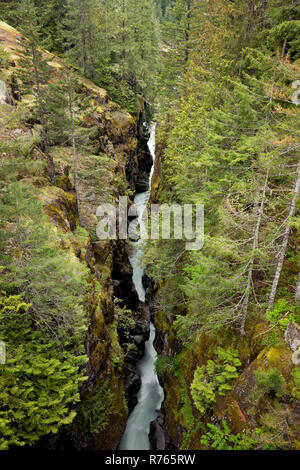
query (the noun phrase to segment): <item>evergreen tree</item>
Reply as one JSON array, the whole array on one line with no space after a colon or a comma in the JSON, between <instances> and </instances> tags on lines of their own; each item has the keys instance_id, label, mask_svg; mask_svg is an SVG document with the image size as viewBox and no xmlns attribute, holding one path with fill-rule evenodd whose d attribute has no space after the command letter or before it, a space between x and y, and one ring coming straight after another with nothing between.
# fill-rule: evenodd
<instances>
[{"instance_id":1,"label":"evergreen tree","mask_svg":"<svg viewBox=\"0 0 300 470\"><path fill-rule=\"evenodd\" d=\"M7 296L2 292L0 296L0 339L5 342L7 359L5 364L0 366L0 395L1 399L0 416L0 450L6 450L11 447L31 445L37 442L39 438L50 433L56 434L60 426L71 423L77 414L72 408L79 400L79 386L86 378L78 371L86 362L87 358L82 355L74 355L73 351L63 349L59 341L47 338L43 332L35 327L29 314L32 304L25 303L20 295Z\"/></svg>"},{"instance_id":2,"label":"evergreen tree","mask_svg":"<svg viewBox=\"0 0 300 470\"><path fill-rule=\"evenodd\" d=\"M33 3L37 12L38 21L40 28L40 33L41 41L40 45L53 52L62 54L64 51L64 45L62 31L63 20L66 14L66 4L67 0L34 0ZM23 18L19 17L15 14L19 7L20 2L16 0L5 0L0 2L0 18L8 23L18 29L23 22Z\"/></svg>"},{"instance_id":3,"label":"evergreen tree","mask_svg":"<svg viewBox=\"0 0 300 470\"><path fill-rule=\"evenodd\" d=\"M131 86L135 93L140 93L152 102L154 96L153 92L157 67L157 26L154 14L154 9L152 0L147 0L143 2L139 2L136 0L123 0L117 3L115 0L110 3L110 8L106 7L106 13L108 20L106 29L110 39L105 40L108 45L108 52L111 62L113 73L117 74L121 79L127 81Z\"/></svg>"},{"instance_id":4,"label":"evergreen tree","mask_svg":"<svg viewBox=\"0 0 300 470\"><path fill-rule=\"evenodd\" d=\"M272 27L268 32L267 38L270 44L274 46L279 46L281 49L282 55L289 53L291 57L296 59L299 58L300 41L300 6L298 2L293 0L289 1L278 0L274 0L269 3L271 3L270 8L268 13L269 23Z\"/></svg>"},{"instance_id":5,"label":"evergreen tree","mask_svg":"<svg viewBox=\"0 0 300 470\"><path fill-rule=\"evenodd\" d=\"M38 9L39 17L39 23L41 26L41 46L56 54L64 54L66 47L64 42L63 27L67 12L67 0L35 0L35 4Z\"/></svg>"},{"instance_id":6,"label":"evergreen tree","mask_svg":"<svg viewBox=\"0 0 300 470\"><path fill-rule=\"evenodd\" d=\"M16 0L1 0L0 3L0 20L8 22L14 26L16 26L17 22L16 20L15 11L17 4Z\"/></svg>"},{"instance_id":7,"label":"evergreen tree","mask_svg":"<svg viewBox=\"0 0 300 470\"><path fill-rule=\"evenodd\" d=\"M289 85L296 77L294 66L257 42L259 28L266 37L270 28L268 11L264 2L254 6L254 2L204 2L195 0L192 5L194 14L191 29L192 40L186 72L181 72L182 82L177 92L179 97L173 106L172 122L164 121L166 110L162 110L159 139L163 148L162 184L158 197L163 200L167 196L177 203L204 203L206 208L206 241L202 252L183 255L179 245L172 254L162 243L152 243L146 257L151 275L165 282L161 290L161 303L169 314L177 314L176 323L179 339L190 344L202 329L212 330L221 328L224 324L239 325L242 336L247 330L247 317L257 311L263 316L267 307L266 290L261 288L261 283L266 287L273 277L276 266L275 260L283 250L279 243L282 223L291 234L290 222L285 219L295 202L295 166L297 162L297 148L299 114L290 103L291 91ZM237 36L240 14L247 11L247 4L249 12L243 17L241 35ZM174 100L174 92L162 90L164 98ZM155 267L163 264L170 268L168 273ZM286 214L279 209L285 201ZM281 192L285 195L283 199L278 196ZM178 283L183 294L178 293ZM293 111L293 120L288 118Z\"/></svg>"},{"instance_id":8,"label":"evergreen tree","mask_svg":"<svg viewBox=\"0 0 300 470\"><path fill-rule=\"evenodd\" d=\"M0 200L0 262L1 266L0 297L0 340L5 342L7 359L5 364L0 367L0 394L1 398L0 417L0 449L7 449L12 446L32 445L44 435L57 432L60 426L72 422L76 414L73 407L79 400L79 387L86 378L82 376L83 367L87 360L83 353L83 340L88 326L84 311L86 284L86 271L78 260L72 260L68 254L57 246L57 235L43 213L43 208L36 198L34 188L26 182L9 182L13 176L6 168L6 189Z\"/></svg>"},{"instance_id":9,"label":"evergreen tree","mask_svg":"<svg viewBox=\"0 0 300 470\"><path fill-rule=\"evenodd\" d=\"M192 18L194 14L194 5L192 1L176 0L167 7L162 26L162 45L165 57L163 63L159 79L159 83L160 95L169 103L170 97L177 96L180 88L181 77L187 69L189 57L191 49L191 38ZM162 101L161 105L164 105L164 101Z\"/></svg>"},{"instance_id":10,"label":"evergreen tree","mask_svg":"<svg viewBox=\"0 0 300 470\"><path fill-rule=\"evenodd\" d=\"M1 252L0 259L2 270L0 289L5 290L8 294L23 293L24 301L31 304L29 312L33 323L36 327L48 332L49 336L61 340L62 344L70 343L74 345L81 342L81 335L84 330L84 318L83 307L85 292L85 270L78 262L70 262L67 255L56 246L56 236L43 213L42 205L35 197L33 188L25 183L14 183L9 186L5 197L0 200L0 211L1 225L0 236ZM13 229L8 231L8 223ZM5 250L5 246L10 248Z\"/></svg>"},{"instance_id":11,"label":"evergreen tree","mask_svg":"<svg viewBox=\"0 0 300 470\"><path fill-rule=\"evenodd\" d=\"M50 178L53 184L56 184L55 170L53 160L47 151L48 139L46 125L46 116L44 98L46 86L44 85L49 81L50 71L47 61L44 57L42 52L39 48L41 37L40 35L41 27L38 21L38 11L32 0L22 0L19 5L17 12L18 18L20 18L20 28L26 39L21 39L20 43L23 49L23 57L20 61L20 68L17 76L22 80L23 88L23 92L33 91L35 98L36 113L41 124L41 148L45 153L48 165L48 170Z\"/></svg>"},{"instance_id":12,"label":"evergreen tree","mask_svg":"<svg viewBox=\"0 0 300 470\"><path fill-rule=\"evenodd\" d=\"M100 6L98 0L87 0L83 6L81 0L68 0L67 5L67 15L65 21L65 36L67 47L67 56L71 61L82 69L85 77L93 79L96 73L96 69L99 64L99 36Z\"/></svg>"},{"instance_id":13,"label":"evergreen tree","mask_svg":"<svg viewBox=\"0 0 300 470\"><path fill-rule=\"evenodd\" d=\"M85 126L84 121L93 110L89 98L85 94L76 92L80 88L75 77L70 70L66 69L61 78L62 80L55 84L49 84L45 98L45 108L47 111L47 121L46 126L47 134L51 144L62 144L72 146L73 158L74 182L76 194L78 214L80 222L82 221L81 215L78 167L78 150L92 150L92 140L95 135L95 129L90 129Z\"/></svg>"}]
</instances>

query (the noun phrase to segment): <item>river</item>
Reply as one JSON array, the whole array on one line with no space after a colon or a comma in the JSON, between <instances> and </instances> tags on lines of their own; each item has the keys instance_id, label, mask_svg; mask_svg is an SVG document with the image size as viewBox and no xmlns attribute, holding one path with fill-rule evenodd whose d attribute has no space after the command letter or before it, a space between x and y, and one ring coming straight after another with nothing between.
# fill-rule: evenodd
<instances>
[{"instance_id":1,"label":"river","mask_svg":"<svg viewBox=\"0 0 300 470\"><path fill-rule=\"evenodd\" d=\"M156 419L156 410L160 410L164 397L164 393L154 369L154 364L157 356L153 344L156 331L152 322L150 325L150 336L145 345L145 350L144 357L137 363L137 368L141 378L141 387L138 393L138 402L128 419L125 431L119 446L119 450L150 450L150 443L149 439L150 423ZM145 303L145 290L143 286L142 280L145 268L141 265L140 258L142 251L141 245L142 239L133 244L133 251L130 260L133 270L133 281L140 300ZM138 216L141 232L143 231L143 225L142 216L147 206L150 197L151 183L154 168L153 164L149 179L149 190L145 192L136 194L134 201L137 207ZM149 149L154 161L155 159L155 136L156 126L153 122L150 129L150 138L148 144Z\"/></svg>"}]
</instances>

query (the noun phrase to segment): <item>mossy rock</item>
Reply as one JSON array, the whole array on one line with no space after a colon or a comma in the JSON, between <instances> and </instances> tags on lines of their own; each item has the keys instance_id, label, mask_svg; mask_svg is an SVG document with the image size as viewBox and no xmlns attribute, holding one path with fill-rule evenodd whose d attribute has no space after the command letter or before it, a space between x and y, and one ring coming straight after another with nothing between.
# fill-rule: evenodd
<instances>
[{"instance_id":1,"label":"mossy rock","mask_svg":"<svg viewBox=\"0 0 300 470\"><path fill-rule=\"evenodd\" d=\"M246 427L254 428L259 426L259 404L253 396L253 392L255 389L255 377L254 372L259 369L267 370L270 368L277 368L288 384L291 380L291 372L294 366L291 359L291 351L285 346L273 347L264 349L258 356L244 371L234 383L231 391L224 397L218 397L214 407L214 411L219 421L226 419L233 432L239 432ZM253 408L254 404L256 409L256 414L253 414ZM290 386L287 385L287 392Z\"/></svg>"},{"instance_id":2,"label":"mossy rock","mask_svg":"<svg viewBox=\"0 0 300 470\"><path fill-rule=\"evenodd\" d=\"M65 192L60 188L53 186L49 186L42 189L38 196L38 197L42 202L44 207L44 211L55 224L66 232L74 230L76 227L77 218L76 217L77 208L76 203L76 198L74 194Z\"/></svg>"},{"instance_id":3,"label":"mossy rock","mask_svg":"<svg viewBox=\"0 0 300 470\"><path fill-rule=\"evenodd\" d=\"M124 382L113 373L111 373L105 377L101 376L97 377L92 389L84 394L78 409L78 414L72 425L73 430L83 443L83 447L96 450L110 450L116 448L124 431L128 415L128 411L124 397Z\"/></svg>"},{"instance_id":4,"label":"mossy rock","mask_svg":"<svg viewBox=\"0 0 300 470\"><path fill-rule=\"evenodd\" d=\"M101 304L103 309L103 313L105 320L105 324L110 324L114 322L115 312L114 304L111 298L109 298L107 291L103 290L101 293Z\"/></svg>"},{"instance_id":5,"label":"mossy rock","mask_svg":"<svg viewBox=\"0 0 300 470\"><path fill-rule=\"evenodd\" d=\"M182 415L180 411L182 404L181 392L178 380L174 375L170 374L166 380L164 380L165 399L164 404L164 408L166 413L165 416L168 432L171 438L173 443L179 448L181 443L184 430L182 427L183 419Z\"/></svg>"},{"instance_id":6,"label":"mossy rock","mask_svg":"<svg viewBox=\"0 0 300 470\"><path fill-rule=\"evenodd\" d=\"M107 424L104 430L99 433L95 438L95 449L102 450L107 450L116 449L121 437L124 432L128 415L128 409L125 400L125 394L124 383L122 379L113 374L111 378L110 377L109 390L111 399L110 400L109 407L105 407L108 412Z\"/></svg>"}]
</instances>

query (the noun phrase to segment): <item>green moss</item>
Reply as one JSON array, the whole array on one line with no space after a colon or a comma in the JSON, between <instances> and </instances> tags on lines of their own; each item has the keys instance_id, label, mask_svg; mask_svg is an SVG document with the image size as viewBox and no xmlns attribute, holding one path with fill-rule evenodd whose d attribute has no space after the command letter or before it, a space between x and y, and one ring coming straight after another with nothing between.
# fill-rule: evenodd
<instances>
[{"instance_id":1,"label":"green moss","mask_svg":"<svg viewBox=\"0 0 300 470\"><path fill-rule=\"evenodd\" d=\"M111 346L110 350L111 354L111 362L115 370L120 373L122 371L124 364L124 354L119 342L119 338L117 330L115 325L109 325L107 328L108 331L111 339Z\"/></svg>"},{"instance_id":2,"label":"green moss","mask_svg":"<svg viewBox=\"0 0 300 470\"><path fill-rule=\"evenodd\" d=\"M296 398L299 399L300 399L300 369L296 367L295 367L291 373L291 374L293 381L291 391L291 395Z\"/></svg>"},{"instance_id":3,"label":"green moss","mask_svg":"<svg viewBox=\"0 0 300 470\"><path fill-rule=\"evenodd\" d=\"M6 50L1 47L0 48L0 59L1 69L5 69L9 67L10 60L9 55ZM1 74L0 77L1 79Z\"/></svg>"},{"instance_id":4,"label":"green moss","mask_svg":"<svg viewBox=\"0 0 300 470\"><path fill-rule=\"evenodd\" d=\"M80 242L87 243L89 240L89 234L87 230L82 227L78 225L77 224L75 231L74 230L74 235Z\"/></svg>"},{"instance_id":5,"label":"green moss","mask_svg":"<svg viewBox=\"0 0 300 470\"><path fill-rule=\"evenodd\" d=\"M113 407L113 394L110 389L110 383L108 378L103 381L99 378L93 388L93 390L85 395L78 408L77 417L75 425L78 426L86 431L92 434L97 434L106 430L110 422L110 417L113 412L112 405Z\"/></svg>"},{"instance_id":6,"label":"green moss","mask_svg":"<svg viewBox=\"0 0 300 470\"><path fill-rule=\"evenodd\" d=\"M282 331L286 330L288 324L292 321L299 322L300 318L300 312L298 313L296 309L295 305L290 304L287 299L281 297L276 303L273 310L267 312L267 317L271 324L278 324Z\"/></svg>"},{"instance_id":7,"label":"green moss","mask_svg":"<svg viewBox=\"0 0 300 470\"><path fill-rule=\"evenodd\" d=\"M278 396L283 396L286 384L285 380L279 370L275 368L270 368L265 371L262 369L258 369L254 372L256 389L254 393L256 393L256 397L260 398L261 397L272 392L274 392L278 398Z\"/></svg>"}]
</instances>

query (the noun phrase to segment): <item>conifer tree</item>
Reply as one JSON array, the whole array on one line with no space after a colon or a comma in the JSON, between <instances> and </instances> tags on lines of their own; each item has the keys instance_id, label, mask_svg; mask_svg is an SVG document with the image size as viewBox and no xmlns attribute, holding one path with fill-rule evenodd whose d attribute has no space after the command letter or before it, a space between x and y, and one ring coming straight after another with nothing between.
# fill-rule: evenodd
<instances>
[{"instance_id":1,"label":"conifer tree","mask_svg":"<svg viewBox=\"0 0 300 470\"><path fill-rule=\"evenodd\" d=\"M50 74L50 68L39 47L41 39L41 26L38 21L38 11L32 0L22 0L19 5L17 12L18 18L20 18L20 28L26 38L19 40L23 48L23 57L20 61L21 68L18 73L18 77L22 80L24 91L34 92L36 109L38 118L41 124L41 147L45 154L47 160L49 176L53 184L56 184L56 180L54 163L52 158L47 151L48 139L46 125L46 116L44 98L46 86L44 85L48 82Z\"/></svg>"},{"instance_id":2,"label":"conifer tree","mask_svg":"<svg viewBox=\"0 0 300 470\"><path fill-rule=\"evenodd\" d=\"M270 23L274 25L268 32L267 39L271 45L280 47L283 57L287 52L295 59L299 58L300 40L300 3L294 0L289 1L275 0L271 0L268 16Z\"/></svg>"},{"instance_id":3,"label":"conifer tree","mask_svg":"<svg viewBox=\"0 0 300 470\"><path fill-rule=\"evenodd\" d=\"M293 192L287 219L286 223L286 227L283 236L282 244L280 250L278 258L278 262L269 298L268 306L268 310L271 311L273 310L274 303L281 274L288 244L291 229L289 224L291 219L294 215L296 210L296 203L299 196L300 190L300 163L297 168L296 179L295 186Z\"/></svg>"},{"instance_id":4,"label":"conifer tree","mask_svg":"<svg viewBox=\"0 0 300 470\"><path fill-rule=\"evenodd\" d=\"M143 95L146 99L153 100L153 92L157 67L157 28L154 16L154 9L152 0L148 0L141 2L134 0L123 0L120 2L113 0L110 2L105 2L103 8L104 8L106 21L105 25L107 49L111 64L112 73L116 75L124 81L127 81L135 92Z\"/></svg>"},{"instance_id":5,"label":"conifer tree","mask_svg":"<svg viewBox=\"0 0 300 470\"><path fill-rule=\"evenodd\" d=\"M63 23L66 13L66 6L67 0L34 0L34 5L36 9L40 28L41 46L52 52L61 54L65 51L63 37L62 35ZM16 0L5 0L0 2L0 19L8 23L18 29L23 22L23 18L17 16L16 13L19 7L20 2Z\"/></svg>"},{"instance_id":6,"label":"conifer tree","mask_svg":"<svg viewBox=\"0 0 300 470\"><path fill-rule=\"evenodd\" d=\"M76 411L72 408L79 400L79 387L86 378L79 370L86 362L86 356L76 354L69 348L64 350L59 342L46 336L41 330L37 330L29 315L31 304L24 302L21 295L6 295L1 291L0 300L0 339L5 342L7 357L6 364L0 366L0 396L1 400L0 417L0 449L5 450L22 446L30 446L37 442L41 437L50 433L56 434L60 426L70 424L76 415Z\"/></svg>"},{"instance_id":7,"label":"conifer tree","mask_svg":"<svg viewBox=\"0 0 300 470\"><path fill-rule=\"evenodd\" d=\"M99 64L99 39L100 5L97 0L86 0L83 7L81 0L67 0L67 14L64 22L65 26L65 36L67 47L67 57L75 64L82 68L85 77L93 79L95 77L97 65Z\"/></svg>"},{"instance_id":8,"label":"conifer tree","mask_svg":"<svg viewBox=\"0 0 300 470\"><path fill-rule=\"evenodd\" d=\"M206 241L202 252L183 256L179 246L170 259L170 252L160 242L156 250L153 242L146 257L151 275L166 280L167 292L162 287L162 305L166 311L177 314L176 326L179 338L185 342L191 342L201 329L217 329L226 324L239 325L242 336L246 331L246 319L255 311L264 315L267 304L266 295L258 279L263 278L265 288L274 275L274 261L278 255L278 238L281 234L281 224L291 229L279 208L284 203L288 214L291 206L287 202L291 186L295 186L294 168L297 164L298 132L299 113L293 109L293 119L289 119L291 90L287 86L297 76L288 59L269 51L258 42L258 29L267 37L270 30L269 15L265 2L206 2L195 0L192 5L194 15L191 27L191 46L186 73L181 73L181 83L177 92L179 96L172 108L176 110L171 124L166 122L166 132L161 130L163 145L162 188L157 196L163 198L168 191L168 200L179 203L204 203L206 208ZM166 278L155 269L163 264L171 267ZM179 299L178 282L184 295L176 308L171 299ZM174 99L174 92L162 90L164 97ZM237 35L237 28L242 25L241 35ZM180 283L180 266L184 277ZM284 199L274 196L283 192ZM241 23L241 10L245 13Z\"/></svg>"},{"instance_id":9,"label":"conifer tree","mask_svg":"<svg viewBox=\"0 0 300 470\"><path fill-rule=\"evenodd\" d=\"M71 263L66 254L57 247L55 233L44 214L41 203L37 200L32 185L15 182L10 185L5 196L0 202L1 225L0 230L1 258L2 273L0 283L0 288L10 294L22 292L25 302L31 303L30 314L34 324L55 338L59 338L63 341L69 341L68 336L81 335L84 325L83 312L85 273L84 267L75 262ZM7 230L7 224L14 226L12 231ZM9 250L4 250L4 246L10 246Z\"/></svg>"},{"instance_id":10,"label":"conifer tree","mask_svg":"<svg viewBox=\"0 0 300 470\"><path fill-rule=\"evenodd\" d=\"M162 41L165 57L159 79L159 87L162 98L165 94L167 102L173 95L178 96L179 87L182 76L187 69L191 48L191 24L194 13L194 5L193 1L177 0L169 4L166 10L162 25Z\"/></svg>"},{"instance_id":11,"label":"conifer tree","mask_svg":"<svg viewBox=\"0 0 300 470\"><path fill-rule=\"evenodd\" d=\"M72 147L73 159L74 183L77 201L78 217L82 223L79 185L78 164L78 153L80 149L91 151L92 147L92 140L96 131L92 128L87 128L84 123L84 118L88 117L93 111L90 100L84 93L78 92L76 90L80 91L80 87L75 77L70 70L66 68L60 80L55 84L50 84L45 95L45 108L47 112L47 118L46 129L49 140L52 145L58 144L69 145Z\"/></svg>"},{"instance_id":12,"label":"conifer tree","mask_svg":"<svg viewBox=\"0 0 300 470\"><path fill-rule=\"evenodd\" d=\"M41 26L41 46L56 54L64 54L66 48L63 35L63 26L67 11L67 0L35 0L35 4L38 10L39 18L39 22Z\"/></svg>"}]
</instances>

